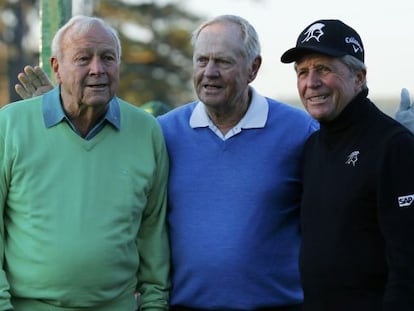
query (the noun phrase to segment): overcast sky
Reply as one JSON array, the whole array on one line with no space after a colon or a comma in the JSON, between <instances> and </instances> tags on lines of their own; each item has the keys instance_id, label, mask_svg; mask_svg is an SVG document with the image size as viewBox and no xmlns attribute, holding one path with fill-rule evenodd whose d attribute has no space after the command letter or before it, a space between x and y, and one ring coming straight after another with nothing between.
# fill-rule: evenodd
<instances>
[{"instance_id":1,"label":"overcast sky","mask_svg":"<svg viewBox=\"0 0 414 311\"><path fill-rule=\"evenodd\" d=\"M407 87L414 96L414 0L377 1L361 0L345 0L341 1L327 0L316 0L312 1L298 0L283 1L273 0L179 0L178 3L197 13L207 17L223 14L234 14L242 16L251 22L258 32L262 47L263 64L257 79L253 84L262 94L280 99L297 97L295 76L292 64L281 64L280 59L281 54L286 50L294 46L298 35L307 25L318 19L338 18L357 30L361 37L365 48L365 62L368 68L368 84L371 99L386 97L399 97L401 87Z\"/></svg>"}]
</instances>

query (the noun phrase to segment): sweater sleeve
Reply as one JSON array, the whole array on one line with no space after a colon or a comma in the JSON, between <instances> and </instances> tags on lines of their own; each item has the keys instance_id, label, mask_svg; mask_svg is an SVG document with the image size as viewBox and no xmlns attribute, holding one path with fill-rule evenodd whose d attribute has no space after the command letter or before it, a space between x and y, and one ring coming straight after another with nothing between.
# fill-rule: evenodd
<instances>
[{"instance_id":1,"label":"sweater sleeve","mask_svg":"<svg viewBox=\"0 0 414 311\"><path fill-rule=\"evenodd\" d=\"M414 310L414 189L414 137L407 132L394 136L386 147L384 156L380 162L380 175L378 179L379 187L378 186L379 221L386 246L386 255L388 267L388 279L384 299L384 311L395 311L393 310L405 311Z\"/></svg>"},{"instance_id":2,"label":"sweater sleeve","mask_svg":"<svg viewBox=\"0 0 414 311\"><path fill-rule=\"evenodd\" d=\"M157 125L153 138L156 157L156 171L152 188L149 194L148 200L138 235L138 246L140 254L140 266L137 277L138 279L138 285L137 289L140 294L140 310L148 311L151 310L168 310L169 290L170 284L169 275L170 259L169 244L167 234L166 220L167 190L168 168L169 164L164 140L161 133L161 129Z\"/></svg>"},{"instance_id":3,"label":"sweater sleeve","mask_svg":"<svg viewBox=\"0 0 414 311\"><path fill-rule=\"evenodd\" d=\"M1 266L0 275L0 310L11 310L12 308L10 300L9 286L4 269L5 243L5 236L4 219L6 203L9 181L9 170L10 172L9 164L10 162L6 154L5 150L10 150L10 146L6 146L5 141L3 134L0 134L0 166L1 170L0 181L0 244L0 262Z\"/></svg>"}]
</instances>

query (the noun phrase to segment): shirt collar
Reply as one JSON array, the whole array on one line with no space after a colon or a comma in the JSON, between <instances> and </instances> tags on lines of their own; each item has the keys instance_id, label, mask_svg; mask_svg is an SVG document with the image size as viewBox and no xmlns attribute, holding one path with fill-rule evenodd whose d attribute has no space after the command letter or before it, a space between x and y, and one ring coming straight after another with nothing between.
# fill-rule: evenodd
<instances>
[{"instance_id":1,"label":"shirt collar","mask_svg":"<svg viewBox=\"0 0 414 311\"><path fill-rule=\"evenodd\" d=\"M248 109L246 113L236 126L244 129L253 128L264 128L267 118L269 109L267 100L262 96L252 87L250 87L251 92L252 96L251 102ZM210 119L206 111L205 104L199 101L196 106L191 115L189 123L192 128L203 127L208 127L211 123Z\"/></svg>"},{"instance_id":2,"label":"shirt collar","mask_svg":"<svg viewBox=\"0 0 414 311\"><path fill-rule=\"evenodd\" d=\"M57 86L52 90L44 94L43 99L43 114L45 125L48 128L52 127L56 125L67 118L62 107L60 96L60 86ZM103 120L105 120L119 130L120 128L120 110L119 103L116 97L113 97L110 102L106 113Z\"/></svg>"}]
</instances>

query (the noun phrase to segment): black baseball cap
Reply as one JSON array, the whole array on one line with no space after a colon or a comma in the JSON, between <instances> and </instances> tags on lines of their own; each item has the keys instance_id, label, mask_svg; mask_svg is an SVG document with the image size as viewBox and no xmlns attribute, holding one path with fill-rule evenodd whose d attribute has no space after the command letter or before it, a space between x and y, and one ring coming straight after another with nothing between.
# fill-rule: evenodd
<instances>
[{"instance_id":1,"label":"black baseball cap","mask_svg":"<svg viewBox=\"0 0 414 311\"><path fill-rule=\"evenodd\" d=\"M334 19L326 19L315 21L304 29L299 36L296 43L296 47L287 50L281 57L281 62L286 63L295 62L305 55L312 53L318 53L334 57L341 57L347 55L352 55L364 63L364 48L361 38L355 30L341 21Z\"/></svg>"}]
</instances>

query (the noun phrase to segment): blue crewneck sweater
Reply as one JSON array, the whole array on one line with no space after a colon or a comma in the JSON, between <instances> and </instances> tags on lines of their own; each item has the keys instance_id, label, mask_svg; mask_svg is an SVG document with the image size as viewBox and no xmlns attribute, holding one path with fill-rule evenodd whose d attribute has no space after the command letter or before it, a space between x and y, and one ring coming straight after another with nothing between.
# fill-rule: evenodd
<instances>
[{"instance_id":1,"label":"blue crewneck sweater","mask_svg":"<svg viewBox=\"0 0 414 311\"><path fill-rule=\"evenodd\" d=\"M267 121L263 128L246 129L226 140L222 140L208 128L191 128L188 122L197 102L180 107L159 118L165 137L170 159L169 198L169 217L173 272L172 276L173 284L171 306L183 305L192 308L231 310L250 310L266 306L293 305L303 302L298 269L298 256L300 237L298 221L300 195L302 187L300 174L302 150L305 140L315 128L315 123L305 112L267 98L269 109Z\"/></svg>"}]
</instances>

